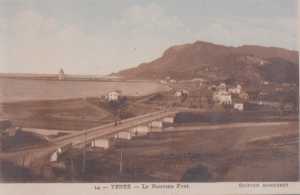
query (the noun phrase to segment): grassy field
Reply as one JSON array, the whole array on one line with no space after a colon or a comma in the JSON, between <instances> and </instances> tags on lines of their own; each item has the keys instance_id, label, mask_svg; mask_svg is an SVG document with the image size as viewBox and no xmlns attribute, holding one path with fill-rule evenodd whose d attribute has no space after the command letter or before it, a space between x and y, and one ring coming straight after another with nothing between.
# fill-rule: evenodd
<instances>
[{"instance_id":1,"label":"grassy field","mask_svg":"<svg viewBox=\"0 0 300 195\"><path fill-rule=\"evenodd\" d=\"M101 124L107 122L111 122L113 118L112 114L105 110L90 104L86 101L82 99L75 99L73 100L61 100L39 101L33 101L1 104L2 109L0 109L1 117L9 119L17 126L32 128L58 129L63 130L81 130L85 128L90 128Z\"/></svg>"},{"instance_id":2,"label":"grassy field","mask_svg":"<svg viewBox=\"0 0 300 195\"><path fill-rule=\"evenodd\" d=\"M238 128L228 128L216 131L212 130L207 130L183 132L171 132L159 134L151 134L145 137L135 139L131 141L118 141L115 146L107 151L92 151L88 153L87 172L84 176L79 173L74 180L85 181L114 182L118 181L137 182L175 182L179 181L198 182L233 181L294 181L298 179L299 150L298 122L290 122L287 124L274 126ZM123 171L121 175L119 172L119 167L121 150L123 154ZM76 170L80 170L81 155L76 157L77 166Z\"/></svg>"},{"instance_id":3,"label":"grassy field","mask_svg":"<svg viewBox=\"0 0 300 195\"><path fill-rule=\"evenodd\" d=\"M113 122L115 118L114 113L107 103L103 102L100 102L100 98L87 98L83 99L54 100L32 101L28 101L5 103L0 103L0 118L5 118L10 120L17 126L28 128L62 130L81 130L101 125L107 123ZM122 118L132 117L150 112L158 111L156 107L135 103L134 98L129 98L128 105L124 111Z\"/></svg>"}]
</instances>

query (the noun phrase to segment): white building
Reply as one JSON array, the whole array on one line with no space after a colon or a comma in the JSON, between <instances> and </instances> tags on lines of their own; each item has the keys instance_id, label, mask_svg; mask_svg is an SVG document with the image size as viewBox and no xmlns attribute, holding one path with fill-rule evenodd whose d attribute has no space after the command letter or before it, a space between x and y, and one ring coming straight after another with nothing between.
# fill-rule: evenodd
<instances>
[{"instance_id":1,"label":"white building","mask_svg":"<svg viewBox=\"0 0 300 195\"><path fill-rule=\"evenodd\" d=\"M233 107L235 110L242 111L244 110L244 104L242 103L234 103L234 106Z\"/></svg>"},{"instance_id":2,"label":"white building","mask_svg":"<svg viewBox=\"0 0 300 195\"><path fill-rule=\"evenodd\" d=\"M150 131L149 127L147 126L138 126L133 128L129 131L131 132L133 136L140 136L147 135Z\"/></svg>"},{"instance_id":3,"label":"white building","mask_svg":"<svg viewBox=\"0 0 300 195\"><path fill-rule=\"evenodd\" d=\"M58 151L55 151L50 157L50 162L56 162L58 159L58 154L59 156Z\"/></svg>"},{"instance_id":4,"label":"white building","mask_svg":"<svg viewBox=\"0 0 300 195\"><path fill-rule=\"evenodd\" d=\"M218 91L214 93L213 98L214 101L220 104L227 105L232 104L232 99L231 94L226 91Z\"/></svg>"},{"instance_id":5,"label":"white building","mask_svg":"<svg viewBox=\"0 0 300 195\"><path fill-rule=\"evenodd\" d=\"M50 162L56 162L57 161L60 154L62 154L62 152L63 152L61 148L58 148L50 157Z\"/></svg>"},{"instance_id":6,"label":"white building","mask_svg":"<svg viewBox=\"0 0 300 195\"><path fill-rule=\"evenodd\" d=\"M176 83L176 80L172 79L168 82L172 83Z\"/></svg>"},{"instance_id":7,"label":"white building","mask_svg":"<svg viewBox=\"0 0 300 195\"><path fill-rule=\"evenodd\" d=\"M173 124L174 122L174 117L165 117L163 120L164 123L168 123Z\"/></svg>"},{"instance_id":8,"label":"white building","mask_svg":"<svg viewBox=\"0 0 300 195\"><path fill-rule=\"evenodd\" d=\"M124 132L120 132L116 134L115 134L114 138L116 139L120 139L131 140L132 138L132 133L125 131Z\"/></svg>"},{"instance_id":9,"label":"white building","mask_svg":"<svg viewBox=\"0 0 300 195\"><path fill-rule=\"evenodd\" d=\"M149 124L150 128L163 128L163 122L161 121L153 121Z\"/></svg>"},{"instance_id":10,"label":"white building","mask_svg":"<svg viewBox=\"0 0 300 195\"><path fill-rule=\"evenodd\" d=\"M181 97L182 96L182 92L180 91L176 91L174 95L176 97Z\"/></svg>"},{"instance_id":11,"label":"white building","mask_svg":"<svg viewBox=\"0 0 300 195\"><path fill-rule=\"evenodd\" d=\"M238 84L236 87L228 89L228 93L229 92L232 94L240 94L242 92L242 88L241 85Z\"/></svg>"},{"instance_id":12,"label":"white building","mask_svg":"<svg viewBox=\"0 0 300 195\"><path fill-rule=\"evenodd\" d=\"M106 97L107 100L110 101L118 101L121 95L121 93L117 91L112 91L108 93Z\"/></svg>"},{"instance_id":13,"label":"white building","mask_svg":"<svg viewBox=\"0 0 300 195\"><path fill-rule=\"evenodd\" d=\"M96 139L98 140L93 140L92 143L92 145L90 146L95 147L99 147L104 149L108 149L110 146L110 140L108 139Z\"/></svg>"}]
</instances>

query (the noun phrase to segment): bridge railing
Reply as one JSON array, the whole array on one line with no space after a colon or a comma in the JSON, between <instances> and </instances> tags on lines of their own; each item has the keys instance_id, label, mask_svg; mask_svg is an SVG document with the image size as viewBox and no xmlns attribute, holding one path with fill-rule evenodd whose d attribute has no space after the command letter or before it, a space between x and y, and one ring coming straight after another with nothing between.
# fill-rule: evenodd
<instances>
[{"instance_id":1,"label":"bridge railing","mask_svg":"<svg viewBox=\"0 0 300 195\"><path fill-rule=\"evenodd\" d=\"M134 121L134 124L125 123L121 126L117 126L112 129L104 129L104 130L100 132L96 131L84 134L84 133L75 137L74 138L71 142L75 142L77 144L81 143L85 141L89 142L89 141L100 138L104 136L109 136L119 132L121 132L125 130L142 124L147 123L154 120L175 114L176 114L176 112L172 112L170 111L168 112L163 112L159 115L150 116L149 120L146 120L147 118ZM87 136L85 138L81 137L83 136ZM64 140L62 141L68 141L66 140L68 139Z\"/></svg>"},{"instance_id":2,"label":"bridge railing","mask_svg":"<svg viewBox=\"0 0 300 195\"><path fill-rule=\"evenodd\" d=\"M71 138L86 134L92 133L92 132L107 128L116 126L115 125L115 123L107 123L109 124L100 125L102 126L95 127L85 130L70 134L59 138L53 139L50 141L55 142L63 141L67 139L71 139ZM161 115L160 114L169 112L171 112L166 110L162 110L160 111L149 113L135 117L130 118L122 120L121 122L123 123L127 123L138 120L141 120L145 118L157 115Z\"/></svg>"}]
</instances>

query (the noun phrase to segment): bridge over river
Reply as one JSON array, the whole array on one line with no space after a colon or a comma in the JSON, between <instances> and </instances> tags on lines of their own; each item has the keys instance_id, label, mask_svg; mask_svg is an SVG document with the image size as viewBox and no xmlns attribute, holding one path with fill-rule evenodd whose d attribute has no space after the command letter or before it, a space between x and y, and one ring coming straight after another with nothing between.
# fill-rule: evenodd
<instances>
[{"instance_id":1,"label":"bridge over river","mask_svg":"<svg viewBox=\"0 0 300 195\"><path fill-rule=\"evenodd\" d=\"M64 136L49 140L48 144L42 145L38 145L27 148L24 148L16 151L6 152L0 152L0 160L4 160L12 162L19 166L30 168L38 169L42 167L48 163L50 155L52 154L60 148L62 148L68 145L80 144L87 143L91 142L96 139L109 137L119 132L125 131L140 125L148 124L154 121L160 120L166 117L173 117L183 109L173 109L169 110L163 110L123 120L122 120L120 124L116 126L115 123L111 123L85 130L72 133Z\"/></svg>"}]
</instances>

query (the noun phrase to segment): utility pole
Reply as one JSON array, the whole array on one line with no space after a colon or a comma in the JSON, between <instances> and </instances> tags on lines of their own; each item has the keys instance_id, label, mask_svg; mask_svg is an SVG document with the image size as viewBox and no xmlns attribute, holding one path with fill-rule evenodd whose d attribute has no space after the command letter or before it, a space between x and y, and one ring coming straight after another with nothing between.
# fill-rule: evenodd
<instances>
[{"instance_id":1,"label":"utility pole","mask_svg":"<svg viewBox=\"0 0 300 195\"><path fill-rule=\"evenodd\" d=\"M123 169L123 152L121 149L120 158L120 162L119 169L120 175L122 175Z\"/></svg>"},{"instance_id":2,"label":"utility pole","mask_svg":"<svg viewBox=\"0 0 300 195\"><path fill-rule=\"evenodd\" d=\"M86 164L86 148L87 136L87 132L88 131L84 130L85 131L84 136L84 145L83 149L82 164L82 174L86 173L85 172Z\"/></svg>"},{"instance_id":3,"label":"utility pole","mask_svg":"<svg viewBox=\"0 0 300 195\"><path fill-rule=\"evenodd\" d=\"M72 155L70 159L70 165L71 163L70 167L71 165L71 181L75 180L74 179L74 171L75 173L74 166L74 161Z\"/></svg>"}]
</instances>

